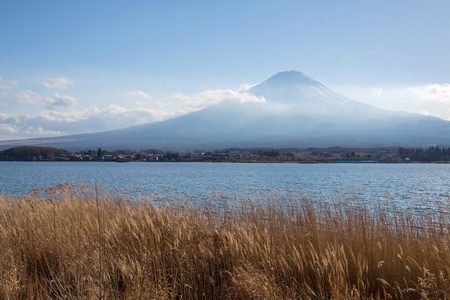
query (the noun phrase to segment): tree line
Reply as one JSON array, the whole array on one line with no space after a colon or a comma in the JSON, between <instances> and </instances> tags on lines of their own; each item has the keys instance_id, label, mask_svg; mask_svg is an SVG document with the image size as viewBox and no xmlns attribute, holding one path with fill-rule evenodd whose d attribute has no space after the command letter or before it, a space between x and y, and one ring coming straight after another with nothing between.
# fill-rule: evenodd
<instances>
[{"instance_id":1,"label":"tree line","mask_svg":"<svg viewBox=\"0 0 450 300\"><path fill-rule=\"evenodd\" d=\"M307 148L303 149L291 148L232 148L210 151L200 150L173 152L156 149L150 149L137 151L128 149L104 150L100 148L73 152L52 147L30 146L20 146L0 151L0 161L30 161L77 160L116 161L220 161L243 162L247 161L256 162L277 162L313 161L324 162L337 160L362 159L375 159L380 162L400 162L399 158L408 161L429 162L450 161L450 148L435 146L425 148L371 148L365 149L333 147L329 148Z\"/></svg>"},{"instance_id":2,"label":"tree line","mask_svg":"<svg viewBox=\"0 0 450 300\"><path fill-rule=\"evenodd\" d=\"M399 156L404 159L408 159L414 161L424 161L428 162L439 161L450 161L450 148L442 148L438 146L432 146L424 149L422 148L406 148L400 147L398 151Z\"/></svg>"},{"instance_id":3,"label":"tree line","mask_svg":"<svg viewBox=\"0 0 450 300\"><path fill-rule=\"evenodd\" d=\"M39 160L55 160L55 158L67 156L70 154L67 150L50 147L26 146L18 146L20 147L15 147L0 151L0 160L32 161Z\"/></svg>"}]
</instances>

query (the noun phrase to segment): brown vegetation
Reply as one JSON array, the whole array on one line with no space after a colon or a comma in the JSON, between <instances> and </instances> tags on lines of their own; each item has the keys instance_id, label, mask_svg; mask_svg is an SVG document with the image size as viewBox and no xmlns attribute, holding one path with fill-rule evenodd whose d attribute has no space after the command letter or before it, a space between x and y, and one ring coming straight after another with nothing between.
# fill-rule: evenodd
<instances>
[{"instance_id":1,"label":"brown vegetation","mask_svg":"<svg viewBox=\"0 0 450 300\"><path fill-rule=\"evenodd\" d=\"M307 197L299 191L289 192L282 190L240 195L237 204L226 203L223 194L217 193L201 204L196 204L189 196L151 195L134 198L109 190L86 184L74 185L64 184L41 192L37 190L22 197L0 196L0 299L58 298L81 299L260 299L446 299L450 295L449 207L441 207L439 216L420 215L408 210L400 214L392 213L392 202L368 207L342 195L338 196L335 203L328 203Z\"/></svg>"},{"instance_id":2,"label":"brown vegetation","mask_svg":"<svg viewBox=\"0 0 450 300\"><path fill-rule=\"evenodd\" d=\"M51 147L29 146L19 146L0 151L0 161L6 160L7 161L22 161L51 160L55 160L55 158L68 156L69 152L65 150Z\"/></svg>"}]
</instances>

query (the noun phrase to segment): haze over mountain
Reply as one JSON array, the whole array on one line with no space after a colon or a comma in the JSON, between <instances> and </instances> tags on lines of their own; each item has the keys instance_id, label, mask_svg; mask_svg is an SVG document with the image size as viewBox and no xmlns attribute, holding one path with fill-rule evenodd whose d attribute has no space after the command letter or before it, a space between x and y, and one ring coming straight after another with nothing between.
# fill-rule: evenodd
<instances>
[{"instance_id":1,"label":"haze over mountain","mask_svg":"<svg viewBox=\"0 0 450 300\"><path fill-rule=\"evenodd\" d=\"M244 92L255 95L253 102L226 101L199 111L161 122L150 123L112 131L47 138L0 142L1 149L19 145L41 145L59 147L67 149L102 148L106 149L125 148L138 149L157 148L170 150L211 149L231 147L303 147L350 146L357 147L450 145L450 122L434 117L402 112L394 112L381 109L349 99L329 89L320 83L297 71L290 71L279 73Z\"/></svg>"}]
</instances>

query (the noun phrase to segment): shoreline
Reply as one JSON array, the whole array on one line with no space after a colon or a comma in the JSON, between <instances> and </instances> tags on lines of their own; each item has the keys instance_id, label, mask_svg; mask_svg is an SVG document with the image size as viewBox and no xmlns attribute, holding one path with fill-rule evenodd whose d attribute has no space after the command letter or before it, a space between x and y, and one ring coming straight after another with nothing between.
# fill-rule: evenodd
<instances>
[{"instance_id":1,"label":"shoreline","mask_svg":"<svg viewBox=\"0 0 450 300\"><path fill-rule=\"evenodd\" d=\"M0 162L62 162L85 163L102 163L106 162L113 163L233 163L252 164L256 163L281 164L450 164L450 161L410 161L406 162L388 161L366 161L368 160L360 161L299 161L278 161L266 160L268 161L260 160L224 161L218 160L190 160L168 161L118 161L96 160L86 160L82 161L66 160L0 160Z\"/></svg>"}]
</instances>

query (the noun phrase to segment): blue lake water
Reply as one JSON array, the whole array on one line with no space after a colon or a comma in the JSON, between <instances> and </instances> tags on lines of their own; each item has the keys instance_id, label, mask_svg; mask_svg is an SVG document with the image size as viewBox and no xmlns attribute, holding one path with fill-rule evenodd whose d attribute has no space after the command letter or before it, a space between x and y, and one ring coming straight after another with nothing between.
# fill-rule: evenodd
<instances>
[{"instance_id":1,"label":"blue lake water","mask_svg":"<svg viewBox=\"0 0 450 300\"><path fill-rule=\"evenodd\" d=\"M426 206L428 202L449 203L450 185L450 165L442 164L255 164L215 163L131 163L97 162L0 162L0 191L13 195L22 195L24 191L30 191L36 188L42 189L65 182L74 183L84 182L95 183L101 182L104 186L118 188L121 192L134 195L166 191L177 194L189 193L191 197L198 198L207 193L222 191L228 193L240 193L244 191L256 192L282 188L290 190L299 189L320 198L328 198L340 192L349 195L356 196L361 199L375 201L389 198L399 203L406 203L412 200Z\"/></svg>"}]
</instances>

